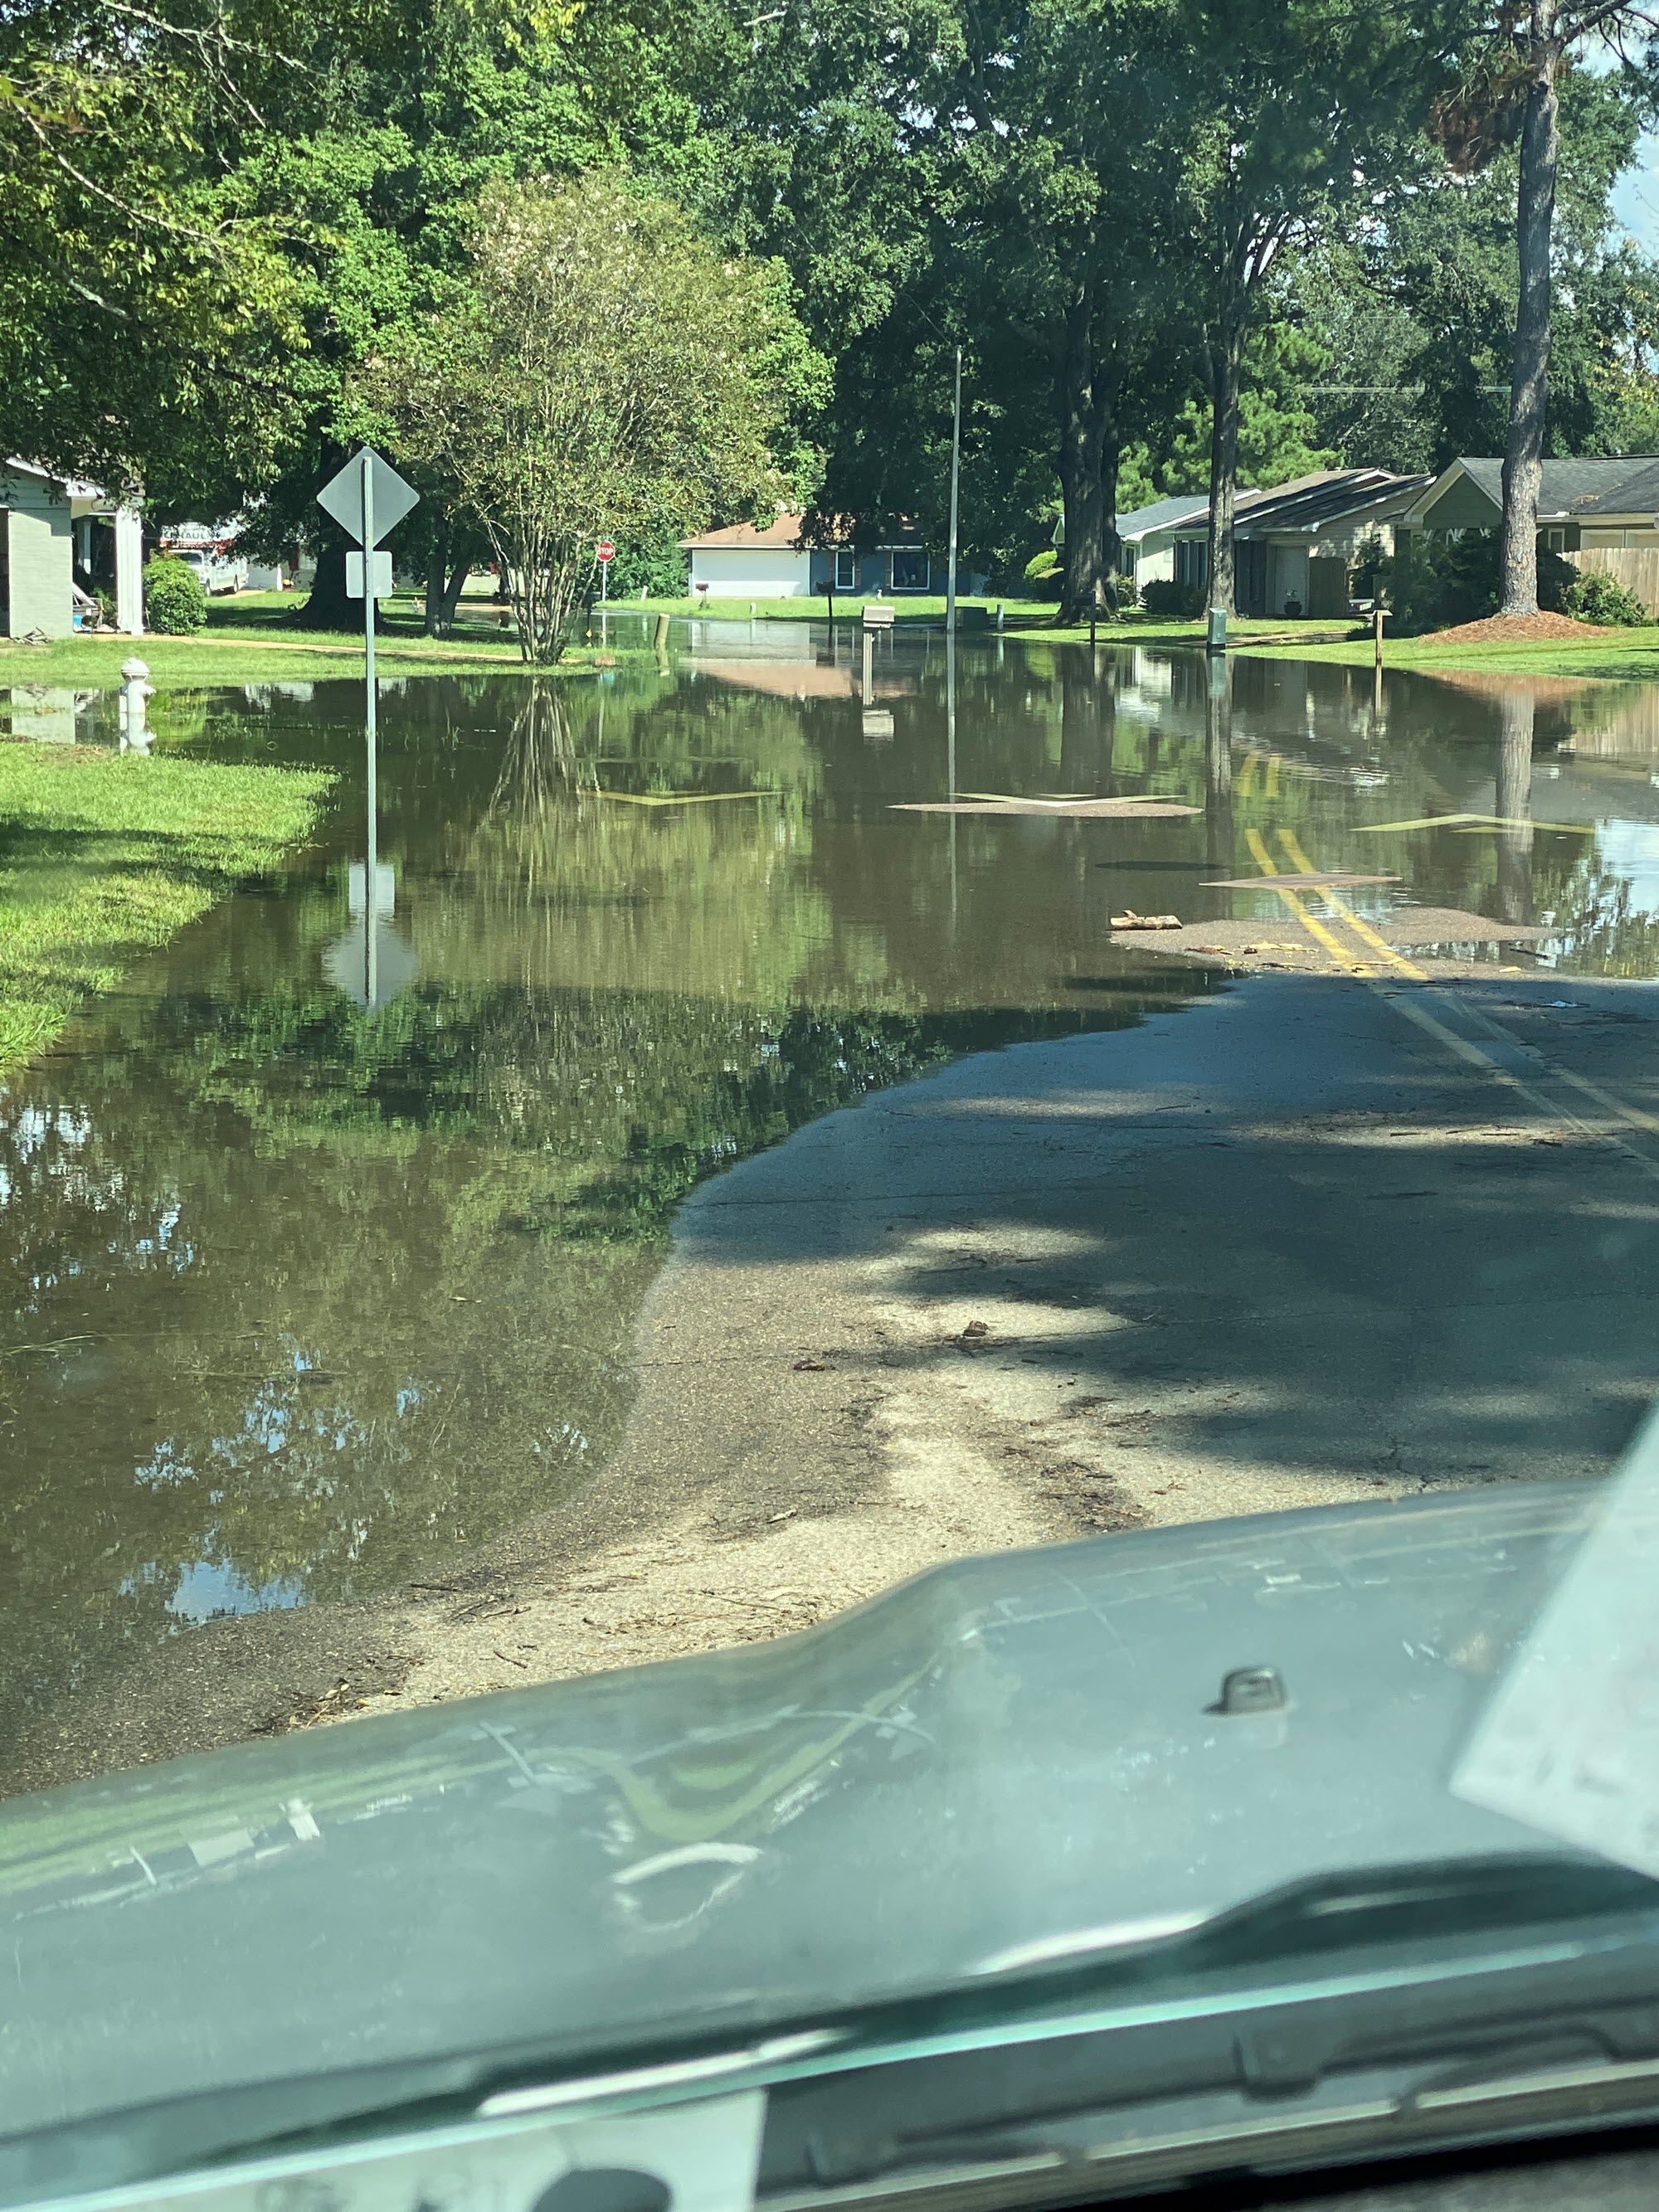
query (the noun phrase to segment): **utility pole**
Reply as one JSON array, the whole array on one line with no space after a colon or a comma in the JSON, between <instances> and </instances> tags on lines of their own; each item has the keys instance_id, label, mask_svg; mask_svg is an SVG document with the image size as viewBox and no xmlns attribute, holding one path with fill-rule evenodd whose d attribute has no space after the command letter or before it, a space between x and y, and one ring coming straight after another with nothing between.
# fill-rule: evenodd
<instances>
[{"instance_id":1,"label":"utility pole","mask_svg":"<svg viewBox=\"0 0 1659 2212\"><path fill-rule=\"evenodd\" d=\"M962 349L959 343L955 351L953 426L950 497L946 620L947 634L953 636L957 627L957 604L962 387Z\"/></svg>"}]
</instances>

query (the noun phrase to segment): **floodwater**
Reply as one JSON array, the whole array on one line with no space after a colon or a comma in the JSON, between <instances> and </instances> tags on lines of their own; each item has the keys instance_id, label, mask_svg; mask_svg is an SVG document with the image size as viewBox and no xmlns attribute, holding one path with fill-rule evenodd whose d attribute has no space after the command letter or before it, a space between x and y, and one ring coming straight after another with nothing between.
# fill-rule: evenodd
<instances>
[{"instance_id":1,"label":"floodwater","mask_svg":"<svg viewBox=\"0 0 1659 2212\"><path fill-rule=\"evenodd\" d=\"M1343 894L1373 919L1402 901L1540 930L1520 945L1480 931L1449 949L1465 961L1642 976L1659 973L1659 689L1390 676L1317 665L966 640L950 670L939 634L882 640L867 699L848 631L698 623L678 628L669 654L554 683L459 675L387 684L381 690L377 865L368 871L361 686L346 680L172 696L157 702L160 744L211 757L332 768L337 799L312 848L179 937L0 1095L0 1665L9 1693L0 1738L50 1727L53 1700L214 1615L364 1595L439 1575L458 1552L555 1500L602 1464L627 1418L633 1328L678 1200L696 1181L817 1115L960 1052L1130 1022L1229 987L1220 969L1108 943L1114 912L1285 922L1273 893L1213 884L1300 864L1395 878ZM18 692L0 710L15 740L115 742L111 696ZM1157 794L1194 810L1147 819L910 811L921 803Z\"/></svg>"}]
</instances>

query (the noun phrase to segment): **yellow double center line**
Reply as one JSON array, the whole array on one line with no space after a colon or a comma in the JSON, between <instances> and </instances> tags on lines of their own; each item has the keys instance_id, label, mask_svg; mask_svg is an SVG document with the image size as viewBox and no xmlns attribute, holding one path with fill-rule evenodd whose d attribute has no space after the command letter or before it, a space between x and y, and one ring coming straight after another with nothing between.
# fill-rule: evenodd
<instances>
[{"instance_id":1,"label":"yellow double center line","mask_svg":"<svg viewBox=\"0 0 1659 2212\"><path fill-rule=\"evenodd\" d=\"M1513 1051L1519 1041L1477 1006L1432 986L1408 995L1390 990L1382 994L1401 1015L1462 1061L1505 1085L1550 1121L1568 1127L1619 1149L1650 1176L1659 1181L1659 1161L1619 1134L1585 1119L1566 1104L1503 1065L1474 1038L1460 1033L1429 1011L1423 1000L1430 998L1467 1025ZM1540 1080L1563 1085L1588 1098L1632 1130L1659 1136L1659 1119L1567 1069L1552 1064L1540 1072ZM1346 972L1376 988L1375 964L1352 953L1297 893L1282 884L1270 886L1309 933ZM1322 895L1345 926L1375 951L1395 974L1420 986L1431 983L1426 973L1394 949L1334 890L1327 887ZM1281 829L1276 835L1294 872L1312 876L1317 872L1292 830ZM1266 876L1278 872L1264 839L1252 828L1245 835L1252 857Z\"/></svg>"},{"instance_id":2,"label":"yellow double center line","mask_svg":"<svg viewBox=\"0 0 1659 2212\"><path fill-rule=\"evenodd\" d=\"M1277 884L1270 888L1310 936L1326 950L1342 969L1362 979L1370 980L1376 962L1349 949L1295 890ZM1402 957L1332 891L1323 894L1340 921L1374 951L1384 965L1417 982L1427 981L1425 973ZM1316 873L1292 832L1282 830L1278 835L1292 872ZM1260 831L1251 827L1245 832L1248 849L1265 876L1279 872Z\"/></svg>"}]
</instances>

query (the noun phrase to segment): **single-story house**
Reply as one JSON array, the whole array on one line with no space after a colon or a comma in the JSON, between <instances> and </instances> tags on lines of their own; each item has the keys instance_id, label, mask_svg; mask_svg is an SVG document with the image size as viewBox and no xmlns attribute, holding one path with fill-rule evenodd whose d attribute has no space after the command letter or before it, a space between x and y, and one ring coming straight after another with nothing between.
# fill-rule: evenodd
<instances>
[{"instance_id":1,"label":"single-story house","mask_svg":"<svg viewBox=\"0 0 1659 2212\"><path fill-rule=\"evenodd\" d=\"M94 484L63 478L22 459L11 459L0 465L0 636L59 638L73 632L76 571L88 581L109 580L118 631L142 635L142 523L139 509L106 495Z\"/></svg>"},{"instance_id":2,"label":"single-story house","mask_svg":"<svg viewBox=\"0 0 1659 2212\"><path fill-rule=\"evenodd\" d=\"M764 529L748 524L733 525L680 543L690 556L691 594L737 600L821 596L830 591L860 597L943 594L946 588L946 559L926 547L919 532L900 526L885 542L868 547L847 542L820 546L805 542L804 516L783 514ZM986 579L958 567L958 590L966 596L982 592Z\"/></svg>"},{"instance_id":3,"label":"single-story house","mask_svg":"<svg viewBox=\"0 0 1659 2212\"><path fill-rule=\"evenodd\" d=\"M1342 617L1349 614L1355 565L1369 549L1391 555L1401 518L1430 481L1426 476L1404 476L1378 469L1320 471L1277 486L1239 492L1235 507L1236 602L1242 616L1274 617L1296 611L1316 618ZM1174 578L1201 590L1208 582L1208 501L1201 501L1147 535L1149 549L1168 538Z\"/></svg>"},{"instance_id":4,"label":"single-story house","mask_svg":"<svg viewBox=\"0 0 1659 2212\"><path fill-rule=\"evenodd\" d=\"M1651 612L1659 612L1659 456L1547 458L1542 464L1539 502L1540 543L1582 569L1610 572L1633 591ZM1426 484L1401 519L1401 529L1427 536L1499 528L1502 518L1502 461L1498 458L1461 456Z\"/></svg>"},{"instance_id":5,"label":"single-story house","mask_svg":"<svg viewBox=\"0 0 1659 2212\"><path fill-rule=\"evenodd\" d=\"M1120 548L1119 573L1139 587L1150 580L1172 580L1176 526L1207 512L1204 500L1191 493L1164 498L1115 518ZM1057 546L1063 542L1063 532L1054 534Z\"/></svg>"}]
</instances>

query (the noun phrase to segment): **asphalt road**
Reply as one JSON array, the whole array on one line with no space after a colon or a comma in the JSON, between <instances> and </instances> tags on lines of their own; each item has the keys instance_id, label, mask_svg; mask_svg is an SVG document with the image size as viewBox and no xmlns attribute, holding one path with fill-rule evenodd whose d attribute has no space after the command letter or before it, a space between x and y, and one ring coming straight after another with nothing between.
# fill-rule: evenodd
<instances>
[{"instance_id":1,"label":"asphalt road","mask_svg":"<svg viewBox=\"0 0 1659 2212\"><path fill-rule=\"evenodd\" d=\"M1261 975L1138 1027L976 1056L825 1119L702 1188L687 1204L641 1324L640 1398L621 1452L586 1493L458 1566L442 1590L213 1624L76 1711L14 1781L47 1781L317 1717L388 1708L763 1637L812 1622L946 1556L1072 1534L1445 1486L1596 1477L1615 1463L1659 1380L1659 992L1650 986L1515 976L1423 980L1352 951L1334 973Z\"/></svg>"},{"instance_id":2,"label":"asphalt road","mask_svg":"<svg viewBox=\"0 0 1659 2212\"><path fill-rule=\"evenodd\" d=\"M1060 1535L1447 1486L1599 1476L1615 1462L1659 1380L1659 995L1650 987L1514 978L1418 982L1379 962L1371 977L1263 976L1139 1028L978 1056L823 1121L701 1189L687 1206L644 1322L641 1400L623 1453L588 1501L614 1509L616 1539L565 1558L551 1528L497 1558L495 1612L471 1624L433 1606L406 1624L415 1663L392 1703L655 1656L804 1625L945 1555Z\"/></svg>"}]
</instances>

